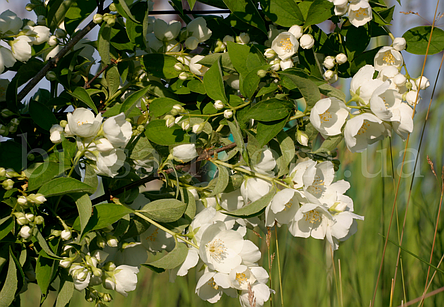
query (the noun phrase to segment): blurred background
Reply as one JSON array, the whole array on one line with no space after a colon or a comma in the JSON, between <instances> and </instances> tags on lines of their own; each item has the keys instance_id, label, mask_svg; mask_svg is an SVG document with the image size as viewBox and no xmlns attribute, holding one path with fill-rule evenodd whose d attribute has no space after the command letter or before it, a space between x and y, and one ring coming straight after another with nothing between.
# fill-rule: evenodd
<instances>
[{"instance_id":1,"label":"blurred background","mask_svg":"<svg viewBox=\"0 0 444 307\"><path fill-rule=\"evenodd\" d=\"M397 136L374 145L362 154L352 154L343 147L338 149L338 158L341 163L336 179L345 179L352 184L347 194L353 199L356 213L365 216L365 221L358 223L358 232L340 246L332 261L326 254L323 240L293 238L284 227L272 233L272 243L269 250L264 239L251 234L250 239L260 246L263 257L262 265L269 271L271 278L271 288L277 292L265 306L369 306L375 287L381 260L385 236L388 228L398 180L401 174L401 181L390 238L393 242L398 242L405 214L406 218L404 237L402 247L415 255L402 251L394 290L391 295L391 287L397 261L398 246L389 242L377 293L375 306L398 306L421 296L426 283L428 266L417 258L428 262L432 245L441 191L444 139L444 101L441 76L437 81L437 87L432 101L430 115L425 127L423 140L420 147L420 140L432 91L440 64L442 53L428 57L424 75L430 79L431 85L426 91L421 92L422 99L417 108L414 133L410 136L403 173L399 174L406 143ZM116 294L110 306L209 306L214 305L203 301L193 292L196 282L193 271L186 277L178 277L174 284L169 282L168 273L157 274L146 268L142 268L137 289L126 297ZM395 37L400 36L407 30L419 25L431 25L438 0L408 0L392 1L389 5L395 5L394 21L391 30ZM428 292L437 292L425 300L424 306L444 306L444 274L436 273ZM0 0L0 11L10 9L22 18L36 19L35 15L25 10L26 0ZM411 76L416 77L420 75L424 57L403 52L404 58ZM22 306L39 306L40 290L36 284L29 284L29 290L22 295ZM444 228L441 221L437 233L432 264L437 265L444 253ZM283 303L280 294L277 253L270 269L268 263L270 254L276 253L276 235L279 246L279 258L282 276ZM83 300L81 292L76 292L70 306L93 306ZM439 3L436 26L444 28L444 3ZM238 306L238 300L224 296L215 306ZM155 0L155 10L171 9L167 1ZM334 84L348 93L348 81L343 81ZM53 292L42 306L53 306L55 299ZM437 178L432 172L428 159L433 163ZM42 80L39 86L47 88L47 80ZM170 19L171 15L166 16L158 15L159 18ZM1 77L11 79L12 75L6 74ZM98 36L96 32L91 32L90 37ZM410 198L407 214L405 209ZM384 45L391 42L378 41ZM205 9L196 6L195 10ZM419 306L417 302L411 305Z\"/></svg>"}]
</instances>

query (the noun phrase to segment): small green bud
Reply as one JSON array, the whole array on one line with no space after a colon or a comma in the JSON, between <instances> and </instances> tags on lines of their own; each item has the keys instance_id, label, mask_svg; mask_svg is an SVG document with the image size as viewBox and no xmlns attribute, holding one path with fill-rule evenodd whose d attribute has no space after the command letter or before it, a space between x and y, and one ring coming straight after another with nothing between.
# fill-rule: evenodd
<instances>
[{"instance_id":1,"label":"small green bud","mask_svg":"<svg viewBox=\"0 0 444 307\"><path fill-rule=\"evenodd\" d=\"M265 77L267 75L267 71L263 70L258 70L257 73L257 75L261 78Z\"/></svg>"},{"instance_id":2,"label":"small green bud","mask_svg":"<svg viewBox=\"0 0 444 307\"><path fill-rule=\"evenodd\" d=\"M93 18L93 22L96 24L100 24L103 20L103 15L101 14L95 14Z\"/></svg>"},{"instance_id":3,"label":"small green bud","mask_svg":"<svg viewBox=\"0 0 444 307\"><path fill-rule=\"evenodd\" d=\"M114 3L111 3L109 7L110 11L115 12L117 11L117 9Z\"/></svg>"},{"instance_id":4,"label":"small green bud","mask_svg":"<svg viewBox=\"0 0 444 307\"><path fill-rule=\"evenodd\" d=\"M55 81L57 80L57 76L55 72L51 71L48 71L45 76L48 81Z\"/></svg>"},{"instance_id":5,"label":"small green bud","mask_svg":"<svg viewBox=\"0 0 444 307\"><path fill-rule=\"evenodd\" d=\"M60 126L63 128L65 128L67 126L68 122L65 120L61 120L60 122Z\"/></svg>"},{"instance_id":6,"label":"small green bud","mask_svg":"<svg viewBox=\"0 0 444 307\"><path fill-rule=\"evenodd\" d=\"M26 10L30 12L31 11L35 8L35 5L31 3L28 3L25 8Z\"/></svg>"},{"instance_id":7,"label":"small green bud","mask_svg":"<svg viewBox=\"0 0 444 307\"><path fill-rule=\"evenodd\" d=\"M0 177L5 177L6 175L6 169L2 167L0 167Z\"/></svg>"},{"instance_id":8,"label":"small green bud","mask_svg":"<svg viewBox=\"0 0 444 307\"><path fill-rule=\"evenodd\" d=\"M171 128L175 123L175 117L171 115L166 115L164 118L166 122L166 126L169 128Z\"/></svg>"},{"instance_id":9,"label":"small green bud","mask_svg":"<svg viewBox=\"0 0 444 307\"><path fill-rule=\"evenodd\" d=\"M57 30L56 28L55 34L57 38L62 38L66 37L66 31L62 29L58 28Z\"/></svg>"},{"instance_id":10,"label":"small green bud","mask_svg":"<svg viewBox=\"0 0 444 307\"><path fill-rule=\"evenodd\" d=\"M14 181L10 179L7 179L2 182L2 187L6 190L11 190L13 188L14 182Z\"/></svg>"},{"instance_id":11,"label":"small green bud","mask_svg":"<svg viewBox=\"0 0 444 307\"><path fill-rule=\"evenodd\" d=\"M9 117L10 116L14 115L14 113L8 109L3 109L1 112L1 116L5 118Z\"/></svg>"},{"instance_id":12,"label":"small green bud","mask_svg":"<svg viewBox=\"0 0 444 307\"><path fill-rule=\"evenodd\" d=\"M34 223L38 225L40 225L44 223L44 219L43 216L36 216L34 219Z\"/></svg>"}]
</instances>

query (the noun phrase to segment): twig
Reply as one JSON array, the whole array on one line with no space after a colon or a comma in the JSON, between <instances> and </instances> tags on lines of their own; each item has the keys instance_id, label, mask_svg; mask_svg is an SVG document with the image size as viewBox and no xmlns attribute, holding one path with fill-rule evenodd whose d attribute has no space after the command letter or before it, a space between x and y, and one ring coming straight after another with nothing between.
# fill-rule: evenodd
<instances>
[{"instance_id":1,"label":"twig","mask_svg":"<svg viewBox=\"0 0 444 307\"><path fill-rule=\"evenodd\" d=\"M108 64L104 66L100 71L95 74L95 76L84 85L84 89L88 89L93 81L99 77L111 64Z\"/></svg>"}]
</instances>

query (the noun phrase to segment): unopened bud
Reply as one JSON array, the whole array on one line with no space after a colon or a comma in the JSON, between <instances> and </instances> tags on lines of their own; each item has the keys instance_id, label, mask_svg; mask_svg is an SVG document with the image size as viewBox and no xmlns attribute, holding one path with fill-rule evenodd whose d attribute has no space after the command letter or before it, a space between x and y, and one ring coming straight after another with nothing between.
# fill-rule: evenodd
<instances>
[{"instance_id":1,"label":"unopened bud","mask_svg":"<svg viewBox=\"0 0 444 307\"><path fill-rule=\"evenodd\" d=\"M38 225L40 225L44 223L44 219L43 216L39 216L41 215L37 216L34 218L34 223Z\"/></svg>"},{"instance_id":2,"label":"unopened bud","mask_svg":"<svg viewBox=\"0 0 444 307\"><path fill-rule=\"evenodd\" d=\"M0 135L4 136L8 136L6 135L10 132L9 131L6 126L5 126L1 124L0 125Z\"/></svg>"},{"instance_id":3,"label":"unopened bud","mask_svg":"<svg viewBox=\"0 0 444 307\"><path fill-rule=\"evenodd\" d=\"M299 130L297 130L297 139L298 143L304 146L308 146L308 143L309 139L306 133Z\"/></svg>"},{"instance_id":4,"label":"unopened bud","mask_svg":"<svg viewBox=\"0 0 444 307\"><path fill-rule=\"evenodd\" d=\"M53 229L51 231L51 235L56 236L54 237L58 237L60 236L62 231L61 230L57 230Z\"/></svg>"},{"instance_id":5,"label":"unopened bud","mask_svg":"<svg viewBox=\"0 0 444 307\"><path fill-rule=\"evenodd\" d=\"M111 3L109 6L109 10L113 12L116 12L117 10L117 9L114 3Z\"/></svg>"},{"instance_id":6,"label":"unopened bud","mask_svg":"<svg viewBox=\"0 0 444 307\"><path fill-rule=\"evenodd\" d=\"M62 38L66 37L66 32L62 29L58 28L57 30L56 28L55 34L57 38Z\"/></svg>"},{"instance_id":7,"label":"unopened bud","mask_svg":"<svg viewBox=\"0 0 444 307\"><path fill-rule=\"evenodd\" d=\"M45 76L48 81L55 81L57 80L57 76L55 72L51 71L48 71Z\"/></svg>"},{"instance_id":8,"label":"unopened bud","mask_svg":"<svg viewBox=\"0 0 444 307\"><path fill-rule=\"evenodd\" d=\"M66 269L70 267L72 263L72 259L67 257L60 260L59 265L64 268Z\"/></svg>"},{"instance_id":9,"label":"unopened bud","mask_svg":"<svg viewBox=\"0 0 444 307\"><path fill-rule=\"evenodd\" d=\"M273 49L269 48L265 50L264 55L266 58L270 59L275 57L276 56L276 52Z\"/></svg>"},{"instance_id":10,"label":"unopened bud","mask_svg":"<svg viewBox=\"0 0 444 307\"><path fill-rule=\"evenodd\" d=\"M96 24L100 24L103 20L103 15L101 14L95 14L93 18L93 22Z\"/></svg>"},{"instance_id":11,"label":"unopened bud","mask_svg":"<svg viewBox=\"0 0 444 307\"><path fill-rule=\"evenodd\" d=\"M49 37L48 41L48 45L52 47L56 46L58 44L57 37L54 35L53 35Z\"/></svg>"},{"instance_id":12,"label":"unopened bud","mask_svg":"<svg viewBox=\"0 0 444 307\"><path fill-rule=\"evenodd\" d=\"M181 105L177 104L173 106L170 112L172 116L179 115L177 114L181 113L185 112L185 110Z\"/></svg>"},{"instance_id":13,"label":"unopened bud","mask_svg":"<svg viewBox=\"0 0 444 307\"><path fill-rule=\"evenodd\" d=\"M2 186L5 190L9 190L13 188L14 182L14 181L10 179L7 179L2 182Z\"/></svg>"},{"instance_id":14,"label":"unopened bud","mask_svg":"<svg viewBox=\"0 0 444 307\"><path fill-rule=\"evenodd\" d=\"M38 194L32 194L28 195L27 200L37 205L39 205L43 204L46 200L46 198L40 193L36 193Z\"/></svg>"},{"instance_id":15,"label":"unopened bud","mask_svg":"<svg viewBox=\"0 0 444 307\"><path fill-rule=\"evenodd\" d=\"M346 55L343 53L339 53L335 58L336 62L340 65L346 63L348 59Z\"/></svg>"},{"instance_id":16,"label":"unopened bud","mask_svg":"<svg viewBox=\"0 0 444 307\"><path fill-rule=\"evenodd\" d=\"M232 117L233 115L233 111L229 109L226 109L224 112L224 117L228 119Z\"/></svg>"},{"instance_id":17,"label":"unopened bud","mask_svg":"<svg viewBox=\"0 0 444 307\"><path fill-rule=\"evenodd\" d=\"M100 236L98 236L96 240L96 242L97 246L103 249L104 247L105 249L106 243L106 242L104 238Z\"/></svg>"},{"instance_id":18,"label":"unopened bud","mask_svg":"<svg viewBox=\"0 0 444 307\"><path fill-rule=\"evenodd\" d=\"M178 64L177 62L174 66L174 69L178 71L182 71L184 68L183 64L178 62Z\"/></svg>"},{"instance_id":19,"label":"unopened bud","mask_svg":"<svg viewBox=\"0 0 444 307\"><path fill-rule=\"evenodd\" d=\"M19 234L22 238L27 239L31 236L32 229L29 226L25 225L26 226L22 226L22 228L20 230Z\"/></svg>"},{"instance_id":20,"label":"unopened bud","mask_svg":"<svg viewBox=\"0 0 444 307\"><path fill-rule=\"evenodd\" d=\"M214 105L215 109L220 110L224 108L224 105L222 101L220 100L216 100L214 103Z\"/></svg>"},{"instance_id":21,"label":"unopened bud","mask_svg":"<svg viewBox=\"0 0 444 307\"><path fill-rule=\"evenodd\" d=\"M6 175L6 169L2 167L0 167L0 177L5 177Z\"/></svg>"},{"instance_id":22,"label":"unopened bud","mask_svg":"<svg viewBox=\"0 0 444 307\"><path fill-rule=\"evenodd\" d=\"M203 131L205 124L205 122L198 124L194 124L192 128L193 133L197 134Z\"/></svg>"},{"instance_id":23,"label":"unopened bud","mask_svg":"<svg viewBox=\"0 0 444 307\"><path fill-rule=\"evenodd\" d=\"M263 70L258 70L257 73L257 75L261 78L265 77L267 75L267 71Z\"/></svg>"},{"instance_id":24,"label":"unopened bud","mask_svg":"<svg viewBox=\"0 0 444 307\"><path fill-rule=\"evenodd\" d=\"M68 124L66 120L61 120L60 122L60 126L63 128L65 128L67 125Z\"/></svg>"},{"instance_id":25,"label":"unopened bud","mask_svg":"<svg viewBox=\"0 0 444 307\"><path fill-rule=\"evenodd\" d=\"M165 123L168 128L170 128L175 124L175 120L174 116L170 115L166 115L164 118L164 120L167 122Z\"/></svg>"},{"instance_id":26,"label":"unopened bud","mask_svg":"<svg viewBox=\"0 0 444 307\"><path fill-rule=\"evenodd\" d=\"M180 80L184 80L183 81L188 79L188 75L187 72L181 72L178 77Z\"/></svg>"},{"instance_id":27,"label":"unopened bud","mask_svg":"<svg viewBox=\"0 0 444 307\"><path fill-rule=\"evenodd\" d=\"M184 131L188 130L190 127L190 122L189 120L185 120L181 122L181 126Z\"/></svg>"},{"instance_id":28,"label":"unopened bud","mask_svg":"<svg viewBox=\"0 0 444 307\"><path fill-rule=\"evenodd\" d=\"M10 116L14 115L14 113L8 109L3 109L1 112L1 116L5 118L9 117Z\"/></svg>"},{"instance_id":29,"label":"unopened bud","mask_svg":"<svg viewBox=\"0 0 444 307\"><path fill-rule=\"evenodd\" d=\"M106 238L107 241L106 244L111 247L117 247L118 245L118 241L116 237L111 235L107 235Z\"/></svg>"},{"instance_id":30,"label":"unopened bud","mask_svg":"<svg viewBox=\"0 0 444 307\"><path fill-rule=\"evenodd\" d=\"M112 301L113 298L112 298L111 294L107 293L104 293L103 296L102 300L105 302L107 302L107 303Z\"/></svg>"},{"instance_id":31,"label":"unopened bud","mask_svg":"<svg viewBox=\"0 0 444 307\"><path fill-rule=\"evenodd\" d=\"M71 231L67 230L63 230L61 233L61 236L62 240L66 240L64 241L71 239L72 236Z\"/></svg>"},{"instance_id":32,"label":"unopened bud","mask_svg":"<svg viewBox=\"0 0 444 307\"><path fill-rule=\"evenodd\" d=\"M25 215L26 219L30 222L33 222L34 220L34 214L30 213L26 213Z\"/></svg>"},{"instance_id":33,"label":"unopened bud","mask_svg":"<svg viewBox=\"0 0 444 307\"><path fill-rule=\"evenodd\" d=\"M27 11L32 11L35 7L35 5L31 3L28 3L25 8Z\"/></svg>"}]
</instances>

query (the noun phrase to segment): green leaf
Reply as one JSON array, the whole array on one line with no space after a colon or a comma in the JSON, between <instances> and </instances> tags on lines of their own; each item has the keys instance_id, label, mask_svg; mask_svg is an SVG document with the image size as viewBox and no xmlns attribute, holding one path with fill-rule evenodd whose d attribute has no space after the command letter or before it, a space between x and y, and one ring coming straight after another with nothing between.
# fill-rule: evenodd
<instances>
[{"instance_id":1,"label":"green leaf","mask_svg":"<svg viewBox=\"0 0 444 307\"><path fill-rule=\"evenodd\" d=\"M168 55L161 54L157 54L153 53L154 54L148 54L143 56L142 64L144 68L148 73L160 78L172 79L178 77L179 73L174 67L177 62L176 58Z\"/></svg>"},{"instance_id":2,"label":"green leaf","mask_svg":"<svg viewBox=\"0 0 444 307\"><path fill-rule=\"evenodd\" d=\"M105 72L105 77L108 87L109 96L112 96L119 89L120 85L120 74L117 67L116 66L112 66Z\"/></svg>"},{"instance_id":3,"label":"green leaf","mask_svg":"<svg viewBox=\"0 0 444 307\"><path fill-rule=\"evenodd\" d=\"M179 144L190 143L190 138L188 134L182 129L178 126L174 126L171 128L166 127L166 123L165 120L153 120L146 126L145 133L146 137L151 141L157 144L167 146Z\"/></svg>"},{"instance_id":4,"label":"green leaf","mask_svg":"<svg viewBox=\"0 0 444 307\"><path fill-rule=\"evenodd\" d=\"M184 202L174 199L160 199L149 203L142 208L142 209L138 211L156 221L161 222L167 223L176 221L183 215L185 211L187 206Z\"/></svg>"},{"instance_id":5,"label":"green leaf","mask_svg":"<svg viewBox=\"0 0 444 307\"><path fill-rule=\"evenodd\" d=\"M224 2L230 10L235 17L244 22L260 30L264 33L267 34L267 29L264 21L259 13L257 9L257 3L253 4L252 0L224 0Z\"/></svg>"},{"instance_id":6,"label":"green leaf","mask_svg":"<svg viewBox=\"0 0 444 307\"><path fill-rule=\"evenodd\" d=\"M68 305L73 295L74 291L74 284L70 279L72 278L65 278L61 280L62 284L58 294L56 303L55 307L64 307Z\"/></svg>"},{"instance_id":7,"label":"green leaf","mask_svg":"<svg viewBox=\"0 0 444 307\"><path fill-rule=\"evenodd\" d=\"M134 22L136 23L140 23L139 21L135 19L135 18L132 14L128 6L125 1L126 0L115 0L113 1L119 14L123 16L124 18L129 19Z\"/></svg>"},{"instance_id":8,"label":"green leaf","mask_svg":"<svg viewBox=\"0 0 444 307\"><path fill-rule=\"evenodd\" d=\"M330 85L326 83L318 86L321 94L322 94L329 97L334 97L339 99L344 102L346 102L346 96L344 92L344 91L341 90Z\"/></svg>"},{"instance_id":9,"label":"green leaf","mask_svg":"<svg viewBox=\"0 0 444 307\"><path fill-rule=\"evenodd\" d=\"M319 148L312 153L319 154L325 153L329 155L330 155L337 147L342 140L343 139L343 135L342 134L335 136L331 136L324 140L320 148Z\"/></svg>"},{"instance_id":10,"label":"green leaf","mask_svg":"<svg viewBox=\"0 0 444 307\"><path fill-rule=\"evenodd\" d=\"M29 106L29 113L34 122L39 126L45 130L49 131L53 124L57 124L59 122L58 121L55 116L47 106L41 103L34 100L31 100Z\"/></svg>"},{"instance_id":11,"label":"green leaf","mask_svg":"<svg viewBox=\"0 0 444 307\"><path fill-rule=\"evenodd\" d=\"M79 1L74 1L71 5L67 12L66 12L64 21L65 23L65 30L70 34L74 33L75 29L79 26L81 22L85 19L93 12L97 5L97 2L94 0L83 0Z\"/></svg>"},{"instance_id":12,"label":"green leaf","mask_svg":"<svg viewBox=\"0 0 444 307\"><path fill-rule=\"evenodd\" d=\"M256 68L252 70L246 75L241 75L240 80L240 89L246 98L251 98L257 90L260 82L261 81L261 77L259 77L257 73L259 70L263 70L267 71L270 67L270 65L264 65L266 66L261 66Z\"/></svg>"},{"instance_id":13,"label":"green leaf","mask_svg":"<svg viewBox=\"0 0 444 307\"><path fill-rule=\"evenodd\" d=\"M304 22L304 27L307 27L316 24L318 24L328 19L332 16L334 16L334 7L333 3L328 1L329 0L315 0L310 6L305 23Z\"/></svg>"},{"instance_id":14,"label":"green leaf","mask_svg":"<svg viewBox=\"0 0 444 307\"><path fill-rule=\"evenodd\" d=\"M304 67L308 69L311 75L317 77L321 79L323 79L323 70L320 63L319 62L314 53L313 48L311 49L307 49L299 48L298 51L298 56L300 64Z\"/></svg>"},{"instance_id":15,"label":"green leaf","mask_svg":"<svg viewBox=\"0 0 444 307\"><path fill-rule=\"evenodd\" d=\"M288 118L288 117L284 119L279 121L265 122L258 122L257 129L257 133L256 138L259 143L261 147L268 143L271 139L275 137L285 126L287 122Z\"/></svg>"},{"instance_id":16,"label":"green leaf","mask_svg":"<svg viewBox=\"0 0 444 307\"><path fill-rule=\"evenodd\" d=\"M300 9L294 0L260 0L261 5L263 13L274 23L278 25L286 27L290 27L294 25L302 25L304 20L302 13Z\"/></svg>"},{"instance_id":17,"label":"green leaf","mask_svg":"<svg viewBox=\"0 0 444 307\"><path fill-rule=\"evenodd\" d=\"M45 162L35 168L29 178L28 185L28 191L32 191L38 188L45 183L57 176L61 174L69 168L69 166L67 166L62 163L49 162Z\"/></svg>"},{"instance_id":18,"label":"green leaf","mask_svg":"<svg viewBox=\"0 0 444 307\"><path fill-rule=\"evenodd\" d=\"M232 42L228 42L227 44L227 48L230 59L235 69L241 74L248 74L249 70L247 67L246 60L247 58L250 53L250 47L247 45L237 44Z\"/></svg>"},{"instance_id":19,"label":"green leaf","mask_svg":"<svg viewBox=\"0 0 444 307\"><path fill-rule=\"evenodd\" d=\"M92 213L92 204L88 194L87 195L86 193L81 196L75 200L76 205L79 213L80 225L80 230L82 233L88 223Z\"/></svg>"},{"instance_id":20,"label":"green leaf","mask_svg":"<svg viewBox=\"0 0 444 307\"><path fill-rule=\"evenodd\" d=\"M82 87L78 87L71 93L72 92L68 92L70 95L78 99L83 102L89 107L90 107L97 115L98 111L96 107L95 104L91 98L86 90Z\"/></svg>"},{"instance_id":21,"label":"green leaf","mask_svg":"<svg viewBox=\"0 0 444 307\"><path fill-rule=\"evenodd\" d=\"M0 307L7 307L11 306L15 298L15 293L17 289L18 286L17 271L16 265L13 259L12 255L10 255L9 259L7 275L3 283L3 286L0 292Z\"/></svg>"},{"instance_id":22,"label":"green leaf","mask_svg":"<svg viewBox=\"0 0 444 307\"><path fill-rule=\"evenodd\" d=\"M191 10L193 10L195 4L197 0L187 0L188 5L189 3L190 9Z\"/></svg>"},{"instance_id":23,"label":"green leaf","mask_svg":"<svg viewBox=\"0 0 444 307\"><path fill-rule=\"evenodd\" d=\"M156 118L162 116L171 111L172 107L177 104L181 105L185 105L184 104L176 100L170 98L164 97L160 97L162 98L157 98L152 101L149 106L149 113L152 118Z\"/></svg>"},{"instance_id":24,"label":"green leaf","mask_svg":"<svg viewBox=\"0 0 444 307\"><path fill-rule=\"evenodd\" d=\"M426 54L429 39L432 28L431 26L421 26L410 29L402 35L406 40L407 43L406 47L406 51L410 52L410 53L422 55ZM438 53L444 50L444 31L439 28L434 28L433 31L428 54L430 55Z\"/></svg>"},{"instance_id":25,"label":"green leaf","mask_svg":"<svg viewBox=\"0 0 444 307\"><path fill-rule=\"evenodd\" d=\"M292 161L295 156L295 145L293 141L290 136L289 136L283 131L281 131L277 136L277 140L279 144L280 150L280 154L276 161L279 168L279 172L277 176L278 177L279 177L287 173L288 169L288 164Z\"/></svg>"},{"instance_id":26,"label":"green leaf","mask_svg":"<svg viewBox=\"0 0 444 307\"><path fill-rule=\"evenodd\" d=\"M225 92L224 85L220 63L220 61L216 61L211 67L204 75L204 83L206 91L209 97L215 100L220 100L224 103L228 102Z\"/></svg>"},{"instance_id":27,"label":"green leaf","mask_svg":"<svg viewBox=\"0 0 444 307\"><path fill-rule=\"evenodd\" d=\"M39 190L39 193L43 194L45 197L49 197L54 196L63 195L71 193L81 193L83 192L92 194L95 190L91 186L73 178L62 177L56 178L49 181L42 185Z\"/></svg>"},{"instance_id":28,"label":"green leaf","mask_svg":"<svg viewBox=\"0 0 444 307\"><path fill-rule=\"evenodd\" d=\"M252 106L243 116L245 118L268 122L271 121L280 120L288 116L290 112L294 109L294 103L289 101L276 99L274 98L261 101Z\"/></svg>"},{"instance_id":29,"label":"green leaf","mask_svg":"<svg viewBox=\"0 0 444 307\"><path fill-rule=\"evenodd\" d=\"M229 181L229 172L227 168L223 166L217 165L218 171L218 175L217 177L213 179L216 183L214 189L213 187L213 191L207 196L211 197L223 192L227 186Z\"/></svg>"},{"instance_id":30,"label":"green leaf","mask_svg":"<svg viewBox=\"0 0 444 307\"><path fill-rule=\"evenodd\" d=\"M40 255L37 260L36 269L35 273L36 273L37 284L39 285L42 295L45 296L47 295L48 288L51 281L51 277L52 267L54 263L54 260L43 257Z\"/></svg>"},{"instance_id":31,"label":"green leaf","mask_svg":"<svg viewBox=\"0 0 444 307\"><path fill-rule=\"evenodd\" d=\"M0 240L1 240L7 235L11 232L15 224L13 219L12 216L6 216L6 217L0 220Z\"/></svg>"},{"instance_id":32,"label":"green leaf","mask_svg":"<svg viewBox=\"0 0 444 307\"><path fill-rule=\"evenodd\" d=\"M228 121L228 125L230 129L231 133L236 144L236 146L242 154L244 147L244 143L241 131L239 127L239 125L237 121Z\"/></svg>"},{"instance_id":33,"label":"green leaf","mask_svg":"<svg viewBox=\"0 0 444 307\"><path fill-rule=\"evenodd\" d=\"M48 6L49 10L47 16L47 23L49 26L52 32L57 28L64 19L66 14L71 6L72 5L77 1L75 0L56 0L54 1L49 1Z\"/></svg>"},{"instance_id":34,"label":"green leaf","mask_svg":"<svg viewBox=\"0 0 444 307\"><path fill-rule=\"evenodd\" d=\"M94 170L94 167L90 164L86 164L85 167L85 174L83 183L89 185L95 192L98 187L98 177Z\"/></svg>"},{"instance_id":35,"label":"green leaf","mask_svg":"<svg viewBox=\"0 0 444 307\"><path fill-rule=\"evenodd\" d=\"M110 226L124 216L128 214L133 212L133 210L122 205L111 203L104 204L100 204L93 207L93 211L91 216L87 224L84 229L83 234L85 234L90 231L104 228ZM77 218L73 226L74 229L80 231L80 220L81 219Z\"/></svg>"},{"instance_id":36,"label":"green leaf","mask_svg":"<svg viewBox=\"0 0 444 307\"><path fill-rule=\"evenodd\" d=\"M98 45L98 51L101 58L101 60L104 65L108 65L111 64L110 48L111 32L111 27L107 22L103 22L99 32L99 35L97 43Z\"/></svg>"},{"instance_id":37,"label":"green leaf","mask_svg":"<svg viewBox=\"0 0 444 307\"><path fill-rule=\"evenodd\" d=\"M145 96L149 89L149 87L146 87L131 94L124 102L121 107L120 112L125 112L125 117L129 117L130 112L135 108L138 101L139 101Z\"/></svg>"},{"instance_id":38,"label":"green leaf","mask_svg":"<svg viewBox=\"0 0 444 307\"><path fill-rule=\"evenodd\" d=\"M38 244L45 254L39 252L39 254L45 257L52 259L56 259L57 260L62 258L58 256L51 250L42 234L35 228L34 227L35 235L35 239L37 240Z\"/></svg>"},{"instance_id":39,"label":"green leaf","mask_svg":"<svg viewBox=\"0 0 444 307\"><path fill-rule=\"evenodd\" d=\"M262 87L259 91L256 96L259 97L267 94L272 93L277 91L278 87L276 83L273 82L267 85Z\"/></svg>"},{"instance_id":40,"label":"green leaf","mask_svg":"<svg viewBox=\"0 0 444 307\"><path fill-rule=\"evenodd\" d=\"M220 60L223 70L227 71L228 72L236 72L235 68L234 67L229 54L227 53L214 53L212 54L206 55L204 58L199 61L198 60L198 64L201 64L208 67L211 67L215 62ZM239 45L241 44L236 44Z\"/></svg>"},{"instance_id":41,"label":"green leaf","mask_svg":"<svg viewBox=\"0 0 444 307\"><path fill-rule=\"evenodd\" d=\"M281 72L280 74L282 77L282 84L289 89L293 89L297 88L299 90L306 101L307 105L313 107L316 102L320 100L320 92L317 86L314 82L310 80L288 72Z\"/></svg>"},{"instance_id":42,"label":"green leaf","mask_svg":"<svg viewBox=\"0 0 444 307\"><path fill-rule=\"evenodd\" d=\"M206 93L205 87L203 83L199 80L194 79L190 81L189 81L187 85L188 89L191 91L196 93L205 95Z\"/></svg>"},{"instance_id":43,"label":"green leaf","mask_svg":"<svg viewBox=\"0 0 444 307\"><path fill-rule=\"evenodd\" d=\"M247 217L251 217L259 214L271 201L276 192L274 188L271 188L271 189L267 194L255 201L248 205L236 210L228 212L223 212L228 215L246 218Z\"/></svg>"},{"instance_id":44,"label":"green leaf","mask_svg":"<svg viewBox=\"0 0 444 307\"><path fill-rule=\"evenodd\" d=\"M176 245L174 249L166 255L160 259L150 263L146 264L141 264L148 267L152 267L164 269L171 269L175 268L180 265L184 262L186 258L188 253L188 249L185 244L180 243L176 242Z\"/></svg>"}]
</instances>

